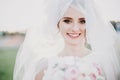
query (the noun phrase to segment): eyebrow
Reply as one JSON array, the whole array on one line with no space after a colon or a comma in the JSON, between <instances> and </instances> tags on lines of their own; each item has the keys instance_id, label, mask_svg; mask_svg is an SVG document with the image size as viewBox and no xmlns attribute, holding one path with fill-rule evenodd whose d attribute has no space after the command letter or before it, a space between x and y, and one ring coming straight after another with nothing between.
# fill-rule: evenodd
<instances>
[{"instance_id":1,"label":"eyebrow","mask_svg":"<svg viewBox=\"0 0 120 80\"><path fill-rule=\"evenodd\" d=\"M85 20L85 18L79 18L79 20Z\"/></svg>"},{"instance_id":2,"label":"eyebrow","mask_svg":"<svg viewBox=\"0 0 120 80\"><path fill-rule=\"evenodd\" d=\"M71 19L73 18L67 17L63 17L63 19Z\"/></svg>"},{"instance_id":3,"label":"eyebrow","mask_svg":"<svg viewBox=\"0 0 120 80\"><path fill-rule=\"evenodd\" d=\"M71 19L73 18L67 17L63 17L63 19ZM80 20L84 20L86 18L82 17L80 18L78 19Z\"/></svg>"}]
</instances>

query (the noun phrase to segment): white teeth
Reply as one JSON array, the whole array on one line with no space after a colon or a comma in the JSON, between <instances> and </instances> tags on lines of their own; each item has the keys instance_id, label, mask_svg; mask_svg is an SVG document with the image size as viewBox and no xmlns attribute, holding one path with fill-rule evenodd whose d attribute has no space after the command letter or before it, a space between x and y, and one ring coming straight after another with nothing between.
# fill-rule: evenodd
<instances>
[{"instance_id":1,"label":"white teeth","mask_svg":"<svg viewBox=\"0 0 120 80\"><path fill-rule=\"evenodd\" d=\"M76 38L80 36L80 33L78 34L66 33L71 37Z\"/></svg>"},{"instance_id":2,"label":"white teeth","mask_svg":"<svg viewBox=\"0 0 120 80\"><path fill-rule=\"evenodd\" d=\"M73 36L76 37L74 36L79 36L79 34L70 34L68 35Z\"/></svg>"}]
</instances>

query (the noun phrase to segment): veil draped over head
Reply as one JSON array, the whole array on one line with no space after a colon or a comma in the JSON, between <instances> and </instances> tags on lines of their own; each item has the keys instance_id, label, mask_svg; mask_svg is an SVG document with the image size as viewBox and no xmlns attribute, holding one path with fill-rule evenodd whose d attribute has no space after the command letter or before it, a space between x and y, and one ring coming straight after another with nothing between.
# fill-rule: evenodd
<instances>
[{"instance_id":1,"label":"veil draped over head","mask_svg":"<svg viewBox=\"0 0 120 80\"><path fill-rule=\"evenodd\" d=\"M41 14L40 22L41 23L37 26L32 27L28 29L24 42L21 46L17 55L16 60L15 68L14 73L14 80L34 80L34 77L36 73L35 68L39 61L41 62L41 68L44 67L44 60L42 60L42 58L47 57L54 56L58 54L64 47L64 41L62 37L59 32L57 25L59 21L66 11L70 6L71 5L76 6L85 14L86 24L86 33L87 43L91 45L92 50L96 56L96 59L99 59L103 67L107 80L118 80L118 78L120 71L120 66L118 58L118 55L115 50L114 45L117 38L117 35L111 24L103 22L101 18L100 17L98 9L97 11L97 7L95 4L93 0L41 0L40 5L42 6L38 9L41 11L40 16Z\"/></svg>"}]
</instances>

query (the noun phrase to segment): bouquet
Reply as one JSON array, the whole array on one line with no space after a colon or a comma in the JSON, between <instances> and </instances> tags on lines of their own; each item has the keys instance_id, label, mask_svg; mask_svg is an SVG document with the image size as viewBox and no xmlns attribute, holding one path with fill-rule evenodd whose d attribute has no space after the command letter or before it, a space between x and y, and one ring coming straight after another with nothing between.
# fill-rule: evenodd
<instances>
[{"instance_id":1,"label":"bouquet","mask_svg":"<svg viewBox=\"0 0 120 80\"><path fill-rule=\"evenodd\" d=\"M49 61L48 69L43 73L45 73L45 77L44 75L43 80L105 80L105 78L103 74L103 72L100 66L101 65L99 65L95 63L90 63L83 61L82 61L78 59L75 60L74 58L70 58L66 60L67 59L62 58L61 59L57 59L53 60L50 62Z\"/></svg>"}]
</instances>

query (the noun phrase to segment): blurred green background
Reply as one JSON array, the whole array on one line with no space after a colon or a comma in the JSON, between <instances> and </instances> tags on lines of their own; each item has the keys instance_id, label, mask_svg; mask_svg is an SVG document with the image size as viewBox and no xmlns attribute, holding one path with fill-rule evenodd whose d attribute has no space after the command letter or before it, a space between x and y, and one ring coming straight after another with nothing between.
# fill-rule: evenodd
<instances>
[{"instance_id":1,"label":"blurred green background","mask_svg":"<svg viewBox=\"0 0 120 80\"><path fill-rule=\"evenodd\" d=\"M14 65L15 63L16 55L20 46L21 42L22 43L24 39L24 34L14 33L5 33L7 32L3 33L5 32L0 32L0 80L13 80Z\"/></svg>"},{"instance_id":2,"label":"blurred green background","mask_svg":"<svg viewBox=\"0 0 120 80\"><path fill-rule=\"evenodd\" d=\"M18 50L18 48L0 48L0 80L13 80L13 72L15 60L16 54Z\"/></svg>"}]
</instances>

